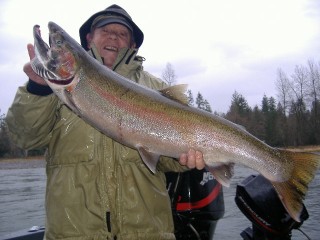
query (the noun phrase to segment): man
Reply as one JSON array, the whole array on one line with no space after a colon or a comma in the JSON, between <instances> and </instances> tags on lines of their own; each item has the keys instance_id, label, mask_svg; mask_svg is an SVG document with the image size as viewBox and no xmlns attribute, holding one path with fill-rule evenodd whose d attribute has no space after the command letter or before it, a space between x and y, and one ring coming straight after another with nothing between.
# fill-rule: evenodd
<instances>
[{"instance_id":1,"label":"man","mask_svg":"<svg viewBox=\"0 0 320 240\"><path fill-rule=\"evenodd\" d=\"M29 62L24 66L24 70L29 79L27 85L19 88L15 99L7 115L7 121L12 138L20 147L27 149L46 146L48 149L46 159L47 184L46 197L46 239L174 239L173 226L170 203L166 188L164 171L184 171L190 168L202 169L204 165L202 154L191 149L188 153L182 154L179 160L180 164L172 159L162 157L158 164L156 174L151 173L142 161L137 151L124 146L105 136L82 120L69 109L55 96L42 78L34 73ZM91 16L80 28L80 37L82 46L94 57L107 67L133 81L154 89L159 89L166 86L163 82L143 70L142 65L143 58L136 55L143 41L143 33L123 8L113 5ZM30 58L34 58L34 47L29 43L28 50Z\"/></svg>"}]
</instances>

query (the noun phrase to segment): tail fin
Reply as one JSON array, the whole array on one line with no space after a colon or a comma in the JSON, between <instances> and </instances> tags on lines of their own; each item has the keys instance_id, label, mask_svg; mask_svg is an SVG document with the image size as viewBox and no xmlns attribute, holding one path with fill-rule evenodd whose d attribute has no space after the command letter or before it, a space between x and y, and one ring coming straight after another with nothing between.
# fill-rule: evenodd
<instances>
[{"instance_id":1,"label":"tail fin","mask_svg":"<svg viewBox=\"0 0 320 240\"><path fill-rule=\"evenodd\" d=\"M300 222L300 216L303 206L303 201L307 192L308 188L308 184L312 181L320 165L320 155L315 153L299 152L293 152L284 150L280 150L282 156L287 159L294 162L294 168L291 177L287 181L283 182L272 182L272 183L278 194L283 204L287 211L290 215L295 221Z\"/></svg>"}]
</instances>

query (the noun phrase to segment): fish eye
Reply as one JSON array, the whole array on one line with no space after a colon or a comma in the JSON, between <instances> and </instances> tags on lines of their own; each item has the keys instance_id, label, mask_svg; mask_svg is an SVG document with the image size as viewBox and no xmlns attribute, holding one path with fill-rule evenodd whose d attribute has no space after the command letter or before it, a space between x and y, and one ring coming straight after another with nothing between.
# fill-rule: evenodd
<instances>
[{"instance_id":1,"label":"fish eye","mask_svg":"<svg viewBox=\"0 0 320 240\"><path fill-rule=\"evenodd\" d=\"M63 41L59 39L57 40L56 41L56 45L60 46L61 44L62 46Z\"/></svg>"}]
</instances>

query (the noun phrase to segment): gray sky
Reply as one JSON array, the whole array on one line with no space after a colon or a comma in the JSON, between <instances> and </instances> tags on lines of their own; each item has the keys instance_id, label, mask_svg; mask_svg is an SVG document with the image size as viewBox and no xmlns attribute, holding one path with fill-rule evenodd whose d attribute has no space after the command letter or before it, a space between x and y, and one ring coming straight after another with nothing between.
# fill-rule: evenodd
<instances>
[{"instance_id":1,"label":"gray sky","mask_svg":"<svg viewBox=\"0 0 320 240\"><path fill-rule=\"evenodd\" d=\"M316 0L223 0L181 1L163 0L159 1L141 0L130 1L126 0L104 1L99 0L77 1L57 0L53 1L41 0L0 0L0 7L0 79L1 83L0 94L0 114L5 113L12 102L18 86L23 85L27 80L22 70L23 64L29 60L26 48L27 43L32 43L32 28L34 24L40 24L42 35L47 42L47 23L52 20L62 27L79 42L78 31L81 24L93 14L115 3L126 9L145 34L145 40L138 53L146 58L144 65L146 70L159 78L167 63L171 63L177 76L178 83L187 83L195 96L199 91L209 102L213 111L225 112L229 109L232 95L235 90L242 94L247 100L250 106L260 105L263 95L276 97L275 83L277 76L277 69L281 67L290 77L296 65L306 65L308 60L320 61L319 53L320 47L320 1Z\"/></svg>"}]
</instances>

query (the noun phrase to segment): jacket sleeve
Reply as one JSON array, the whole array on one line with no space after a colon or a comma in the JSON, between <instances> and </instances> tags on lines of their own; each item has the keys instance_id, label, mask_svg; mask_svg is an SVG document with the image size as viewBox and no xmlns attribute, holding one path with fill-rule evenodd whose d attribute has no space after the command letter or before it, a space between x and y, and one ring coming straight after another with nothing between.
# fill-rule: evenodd
<instances>
[{"instance_id":1,"label":"jacket sleeve","mask_svg":"<svg viewBox=\"0 0 320 240\"><path fill-rule=\"evenodd\" d=\"M26 89L29 84L26 86L19 87L13 102L6 115L6 119L11 139L18 147L25 149L31 149L45 146L49 141L51 131L56 120L56 111L58 104L58 98L49 91L42 91L42 95L30 93L31 92Z\"/></svg>"}]
</instances>

